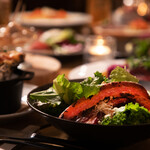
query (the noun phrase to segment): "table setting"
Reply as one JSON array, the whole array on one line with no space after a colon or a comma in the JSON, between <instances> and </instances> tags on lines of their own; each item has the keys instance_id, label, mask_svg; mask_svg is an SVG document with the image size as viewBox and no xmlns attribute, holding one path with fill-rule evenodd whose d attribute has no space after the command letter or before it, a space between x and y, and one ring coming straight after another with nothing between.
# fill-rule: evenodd
<instances>
[{"instance_id":1,"label":"table setting","mask_svg":"<svg viewBox=\"0 0 150 150\"><path fill-rule=\"evenodd\" d=\"M0 86L1 90L0 121L0 149L5 150L40 150L44 149L48 150L67 150L71 149L76 150L106 149L123 150L131 150L138 149L148 150L150 146L150 138L149 134L150 126L150 98L149 94L150 90L150 56L149 21L148 19L150 15L148 9L149 4L146 1L129 3L129 1L124 0L122 5L116 9L112 8L111 16L107 16L106 20L102 20L102 15L96 23L93 14L87 11L73 11L63 8L53 7L48 5L37 7L33 1L32 4L36 7L33 9L29 9L30 7L19 0L14 10L9 15L9 20L5 23L0 25ZM80 32L74 28L76 27L80 28ZM91 3L87 2L86 7ZM122 42L124 38L128 40Z\"/></svg>"}]
</instances>

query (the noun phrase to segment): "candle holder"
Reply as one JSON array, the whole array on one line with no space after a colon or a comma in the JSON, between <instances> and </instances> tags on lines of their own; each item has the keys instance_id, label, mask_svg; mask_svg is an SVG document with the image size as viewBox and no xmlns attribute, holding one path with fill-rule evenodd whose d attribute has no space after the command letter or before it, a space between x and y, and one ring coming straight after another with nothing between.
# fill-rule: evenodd
<instances>
[{"instance_id":1,"label":"candle holder","mask_svg":"<svg viewBox=\"0 0 150 150\"><path fill-rule=\"evenodd\" d=\"M85 44L84 57L84 61L87 62L91 62L103 60L108 59L113 59L115 57L116 53L116 42L115 38L108 36L104 36L93 35L89 36L86 40Z\"/></svg>"}]
</instances>

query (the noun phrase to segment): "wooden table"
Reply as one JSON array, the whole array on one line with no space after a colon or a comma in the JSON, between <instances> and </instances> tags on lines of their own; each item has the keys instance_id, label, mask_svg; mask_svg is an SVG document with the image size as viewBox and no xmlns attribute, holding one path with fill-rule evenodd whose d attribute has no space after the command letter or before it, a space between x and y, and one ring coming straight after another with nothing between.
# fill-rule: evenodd
<instances>
[{"instance_id":1,"label":"wooden table","mask_svg":"<svg viewBox=\"0 0 150 150\"><path fill-rule=\"evenodd\" d=\"M68 79L68 75L69 73L73 68L83 64L84 63L83 58L83 56L78 56L80 57L72 57L72 59L65 60L60 63L62 63L62 67L59 72L61 74L65 74L65 75Z\"/></svg>"},{"instance_id":2,"label":"wooden table","mask_svg":"<svg viewBox=\"0 0 150 150\"><path fill-rule=\"evenodd\" d=\"M39 113L34 112L30 112L30 113L21 117L15 118L7 121L0 124L0 128L6 128L15 130L20 131L27 127L27 126L32 125L41 126L39 127L44 126L49 124L46 119L38 114ZM64 73L67 77L70 71L70 70L79 65L83 64L83 59L79 57L79 58L72 59L71 61L66 61L62 62L62 67L60 70L60 74ZM51 126L40 131L41 134L48 136L52 136L64 138L67 138L67 135L61 131ZM150 144L150 139L146 140L130 146L122 148L118 148L118 150L141 150L139 149L145 150L149 150ZM42 150L39 148L30 147L28 146L18 145L14 150ZM1 145L0 148L1 150ZM3 149L6 150L8 149ZM4 146L3 144L2 146ZM111 149L113 149L112 147Z\"/></svg>"}]
</instances>

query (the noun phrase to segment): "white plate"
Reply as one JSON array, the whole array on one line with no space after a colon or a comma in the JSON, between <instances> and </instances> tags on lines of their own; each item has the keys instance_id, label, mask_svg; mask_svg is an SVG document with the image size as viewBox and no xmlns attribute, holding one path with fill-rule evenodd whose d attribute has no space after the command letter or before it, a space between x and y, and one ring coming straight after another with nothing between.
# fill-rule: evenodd
<instances>
[{"instance_id":1,"label":"white plate","mask_svg":"<svg viewBox=\"0 0 150 150\"><path fill-rule=\"evenodd\" d=\"M37 87L36 85L24 83L23 88L23 90L21 102L21 107L17 112L9 114L4 115L0 115L0 123L3 123L11 119L23 116L31 112L31 107L30 109L27 103L27 95L30 91L36 87Z\"/></svg>"},{"instance_id":2,"label":"white plate","mask_svg":"<svg viewBox=\"0 0 150 150\"><path fill-rule=\"evenodd\" d=\"M89 14L85 13L75 12L67 12L67 17L62 19L41 19L43 18L39 19L31 19L23 18L21 14L19 13L16 15L15 20L16 21L22 24L23 25L31 26L42 27L61 27L74 26L87 24L91 23L92 19L92 18ZM31 12L24 12L26 14Z\"/></svg>"},{"instance_id":3,"label":"white plate","mask_svg":"<svg viewBox=\"0 0 150 150\"><path fill-rule=\"evenodd\" d=\"M113 27L108 27L97 26L93 27L93 29L96 34L101 34L113 36L118 37L132 37L145 36L149 36L150 34L150 26L146 29L137 29L139 30L135 29L132 29L127 26Z\"/></svg>"},{"instance_id":4,"label":"white plate","mask_svg":"<svg viewBox=\"0 0 150 150\"><path fill-rule=\"evenodd\" d=\"M31 54L27 53L25 57L25 62L20 64L18 67L19 69L29 71L34 72L34 78L26 82L36 85L43 85L52 82L54 78L58 75L59 71L61 68L61 62L57 59L53 57L42 55Z\"/></svg>"},{"instance_id":5,"label":"white plate","mask_svg":"<svg viewBox=\"0 0 150 150\"><path fill-rule=\"evenodd\" d=\"M70 71L69 75L68 76L68 77L70 80L75 79L82 79L87 77L91 77L95 75L93 74L97 71L102 72L102 73L106 71L109 66L114 64L123 65L125 64L125 60L123 59L118 59L114 60L114 59L112 60L107 60L95 62L84 64L80 66L76 67Z\"/></svg>"}]
</instances>

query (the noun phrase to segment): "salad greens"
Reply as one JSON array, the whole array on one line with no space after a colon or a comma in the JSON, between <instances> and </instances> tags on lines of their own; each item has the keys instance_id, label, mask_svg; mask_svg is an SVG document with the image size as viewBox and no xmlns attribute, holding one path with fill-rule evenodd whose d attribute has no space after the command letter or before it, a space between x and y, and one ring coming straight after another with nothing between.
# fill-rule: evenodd
<instances>
[{"instance_id":1,"label":"salad greens","mask_svg":"<svg viewBox=\"0 0 150 150\"><path fill-rule=\"evenodd\" d=\"M132 75L124 69L120 67L117 66L114 70L113 69L109 77L113 80L111 81L118 81L118 82L122 81L126 81L139 82L139 81L136 77Z\"/></svg>"},{"instance_id":2,"label":"salad greens","mask_svg":"<svg viewBox=\"0 0 150 150\"><path fill-rule=\"evenodd\" d=\"M65 78L65 77L64 73L63 75L58 75L56 79L53 80L53 87L58 95L68 104L72 104L70 103L76 100L76 99L80 98L80 94L84 91L83 90L80 84L81 83L75 82L71 82Z\"/></svg>"},{"instance_id":3,"label":"salad greens","mask_svg":"<svg viewBox=\"0 0 150 150\"><path fill-rule=\"evenodd\" d=\"M142 123L150 123L150 113L147 109L142 106L141 105L140 107L138 103L132 104L134 103L130 103L126 104L127 105L120 107L122 108L117 108L121 110L117 110L116 108L116 111L114 115L113 116L113 117L108 116L104 118L102 122L99 124L106 125L136 125Z\"/></svg>"},{"instance_id":4,"label":"salad greens","mask_svg":"<svg viewBox=\"0 0 150 150\"><path fill-rule=\"evenodd\" d=\"M102 73L97 72L93 75L96 75L92 78L93 77L88 77L88 78L81 82L71 82L66 79L64 74L62 75L58 75L58 76L53 82L53 88L55 89L56 93L58 93L67 104L70 104L79 99L82 97L83 97L87 98L93 95L97 94L100 89L101 83L106 80L106 77L102 75Z\"/></svg>"},{"instance_id":5,"label":"salad greens","mask_svg":"<svg viewBox=\"0 0 150 150\"><path fill-rule=\"evenodd\" d=\"M129 68L133 69L132 68L142 67L146 69L150 69L150 39L148 38L146 39L137 39L133 41L133 43L135 47L133 56L129 57L127 61L129 66Z\"/></svg>"},{"instance_id":6,"label":"salad greens","mask_svg":"<svg viewBox=\"0 0 150 150\"><path fill-rule=\"evenodd\" d=\"M68 39L72 39L74 35L74 34L73 30L69 29L60 30L58 29L56 30L55 28L56 34L53 34L53 36L49 37L46 39L46 43L50 46L54 45Z\"/></svg>"},{"instance_id":7,"label":"salad greens","mask_svg":"<svg viewBox=\"0 0 150 150\"><path fill-rule=\"evenodd\" d=\"M53 81L53 86L46 90L38 92L32 93L30 95L30 99L35 100L33 101L39 102L43 104L47 104L45 110L46 108L46 112L50 111L51 114L52 109L50 108L56 109L57 107L57 111L60 112L62 111L68 106L79 99L83 97L87 98L96 94L100 91L100 87L101 87L103 82L107 83L117 81L127 81L138 82L138 81L134 76L130 74L124 69L120 67L116 67L111 73L110 78L106 78L102 73L98 72L98 71L94 73L94 77L89 77L84 80L81 82L72 82L67 79L64 74L60 75L57 76ZM59 113L56 114L59 115Z\"/></svg>"}]
</instances>

